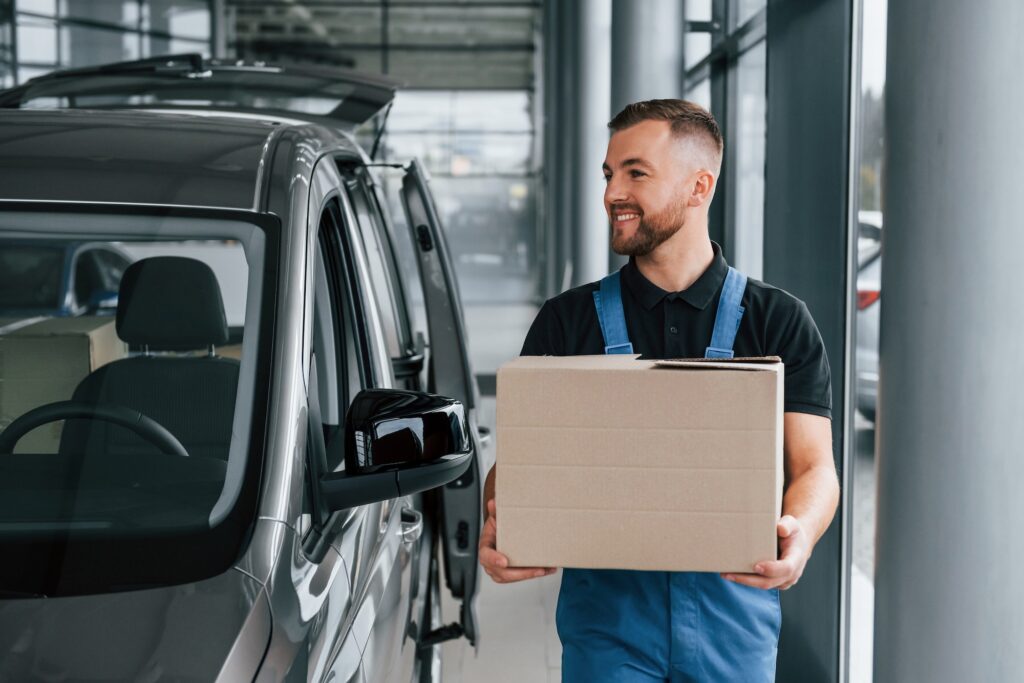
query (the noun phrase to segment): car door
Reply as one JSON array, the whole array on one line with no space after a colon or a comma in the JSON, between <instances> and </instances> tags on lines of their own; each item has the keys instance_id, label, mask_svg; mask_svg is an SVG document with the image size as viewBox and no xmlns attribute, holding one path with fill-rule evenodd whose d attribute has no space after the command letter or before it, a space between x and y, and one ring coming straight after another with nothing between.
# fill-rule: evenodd
<instances>
[{"instance_id":1,"label":"car door","mask_svg":"<svg viewBox=\"0 0 1024 683\"><path fill-rule=\"evenodd\" d=\"M460 296L453 266L439 216L423 168L416 159L406 165L401 182L401 201L414 247L418 269L416 277L421 288L429 341L427 376L427 391L455 398L464 404L474 444L474 462L466 474L442 488L439 497L442 523L441 536L446 584L453 597L461 603L459 624L447 633L452 636L463 635L475 646L478 635L474 603L478 585L477 545L481 526L481 489L480 463L482 448L478 417L478 392L470 361Z\"/></svg>"},{"instance_id":2,"label":"car door","mask_svg":"<svg viewBox=\"0 0 1024 683\"><path fill-rule=\"evenodd\" d=\"M360 508L361 523L348 518L336 538L336 547L345 560L351 580L356 611L352 626L355 636L361 645L363 674L371 681L408 681L412 678L417 650L416 633L409 629L410 616L414 611L413 578L414 558L419 552L423 522L419 496L404 496ZM348 292L355 339L361 356L369 361L362 369L364 385L389 389L393 384L387 349L388 328L395 324L377 304L388 293L376 291L381 282L374 274L360 233L365 216L360 216L344 195L340 195L329 218L332 224L328 249L344 267L336 268ZM340 461L341 445L338 437L327 436L328 459ZM336 168L331 168L329 175L344 189L344 184ZM330 164L331 159L324 159L320 165Z\"/></svg>"}]
</instances>

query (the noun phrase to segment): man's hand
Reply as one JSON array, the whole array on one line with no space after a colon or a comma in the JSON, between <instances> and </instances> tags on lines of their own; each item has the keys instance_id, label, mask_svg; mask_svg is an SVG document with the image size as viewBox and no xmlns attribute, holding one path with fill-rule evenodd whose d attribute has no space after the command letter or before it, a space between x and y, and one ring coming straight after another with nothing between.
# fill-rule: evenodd
<instances>
[{"instance_id":1,"label":"man's hand","mask_svg":"<svg viewBox=\"0 0 1024 683\"><path fill-rule=\"evenodd\" d=\"M778 588L784 590L796 584L803 572L812 550L813 541L797 519L790 515L784 515L777 524L777 531L779 539L780 558L776 561L763 561L754 566L755 574L721 574L723 578L741 584L764 589Z\"/></svg>"},{"instance_id":2,"label":"man's hand","mask_svg":"<svg viewBox=\"0 0 1024 683\"><path fill-rule=\"evenodd\" d=\"M555 573L556 568L509 568L509 562L507 557L496 550L496 504L492 497L486 501L487 509L487 517L480 536L479 549L479 562L489 576L497 583L507 583L546 576Z\"/></svg>"}]
</instances>

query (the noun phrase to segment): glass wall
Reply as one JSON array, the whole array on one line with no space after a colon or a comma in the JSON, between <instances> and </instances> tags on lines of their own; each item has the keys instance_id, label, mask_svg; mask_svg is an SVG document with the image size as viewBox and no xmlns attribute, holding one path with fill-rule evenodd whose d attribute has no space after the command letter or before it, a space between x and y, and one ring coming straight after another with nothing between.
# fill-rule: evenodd
<instances>
[{"instance_id":1,"label":"glass wall","mask_svg":"<svg viewBox=\"0 0 1024 683\"><path fill-rule=\"evenodd\" d=\"M763 269L764 180L766 129L766 0L693 0L686 3L685 65L686 69L686 97L710 109L720 124L725 140L725 154L721 181L709 219L712 238L720 240L729 262L752 277L761 278Z\"/></svg>"},{"instance_id":2,"label":"glass wall","mask_svg":"<svg viewBox=\"0 0 1024 683\"><path fill-rule=\"evenodd\" d=\"M14 83L13 6L14 0L0 0L0 88L11 87Z\"/></svg>"},{"instance_id":3,"label":"glass wall","mask_svg":"<svg viewBox=\"0 0 1024 683\"><path fill-rule=\"evenodd\" d=\"M210 0L12 0L7 14L14 22L8 40L4 42L4 25L0 17L0 79L7 67L11 85L59 68L79 67L173 53L194 52L210 55L212 20ZM9 58L5 63L2 49L4 45L16 47L8 50Z\"/></svg>"},{"instance_id":4,"label":"glass wall","mask_svg":"<svg viewBox=\"0 0 1024 683\"><path fill-rule=\"evenodd\" d=\"M382 160L399 161L418 156L429 170L460 281L466 305L528 301L538 294L538 264L536 222L539 163L534 153L533 96L529 91L403 91L398 94L387 127Z\"/></svg>"},{"instance_id":5,"label":"glass wall","mask_svg":"<svg viewBox=\"0 0 1024 683\"><path fill-rule=\"evenodd\" d=\"M861 84L857 115L859 169L858 182L857 245L856 264L857 307L855 322L854 380L856 396L856 451L852 463L853 498L852 503L852 559L850 593L850 683L868 683L872 679L876 488L875 427L879 378L878 346L881 299L882 234L884 213L883 181L885 140L884 129L884 112L887 0L864 0L861 43Z\"/></svg>"},{"instance_id":6,"label":"glass wall","mask_svg":"<svg viewBox=\"0 0 1024 683\"><path fill-rule=\"evenodd\" d=\"M343 67L383 75L402 83L380 141L376 161L401 162L417 156L427 168L459 278L475 372L490 376L505 359L517 355L545 286L539 251L544 241L540 221L542 164L539 125L543 104L539 99L542 5L534 0L496 2L471 0L449 3L383 1L294 3L277 0L229 0L228 47L238 58ZM399 174L387 175L385 190L396 225L405 221L398 199ZM367 130L360 135L369 150L378 131ZM494 386L491 380L481 383L486 392Z\"/></svg>"}]
</instances>

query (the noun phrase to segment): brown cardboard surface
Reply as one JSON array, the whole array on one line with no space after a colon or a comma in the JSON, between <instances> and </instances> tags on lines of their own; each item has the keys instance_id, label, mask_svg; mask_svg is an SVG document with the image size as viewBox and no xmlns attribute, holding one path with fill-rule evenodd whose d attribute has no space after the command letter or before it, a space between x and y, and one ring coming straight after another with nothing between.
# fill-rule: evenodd
<instances>
[{"instance_id":1,"label":"brown cardboard surface","mask_svg":"<svg viewBox=\"0 0 1024 683\"><path fill-rule=\"evenodd\" d=\"M49 318L21 327L0 335L0 430L30 409L55 401L70 400L79 382L93 370L127 355L126 345L117 337L113 317L91 317ZM58 447L62 423L56 422L39 427L19 440L17 452L53 453Z\"/></svg>"},{"instance_id":2,"label":"brown cardboard surface","mask_svg":"<svg viewBox=\"0 0 1024 683\"><path fill-rule=\"evenodd\" d=\"M750 571L757 561L777 558L776 522L781 512L782 484L783 367L777 358L647 361L621 356L521 357L499 368L497 384L497 464L498 548L515 565L689 571Z\"/></svg>"}]
</instances>

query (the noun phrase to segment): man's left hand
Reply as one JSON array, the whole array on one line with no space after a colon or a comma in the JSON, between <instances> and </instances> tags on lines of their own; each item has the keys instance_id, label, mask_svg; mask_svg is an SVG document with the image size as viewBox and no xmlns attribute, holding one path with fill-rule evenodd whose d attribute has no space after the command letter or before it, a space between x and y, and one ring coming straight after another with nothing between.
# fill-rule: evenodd
<instances>
[{"instance_id":1,"label":"man's left hand","mask_svg":"<svg viewBox=\"0 0 1024 683\"><path fill-rule=\"evenodd\" d=\"M777 588L784 590L796 584L801 576L812 551L812 540L799 521L791 515L785 515L777 522L780 556L777 561L763 561L754 566L754 573L749 574L739 573L721 574L723 578L737 583L763 589Z\"/></svg>"}]
</instances>

